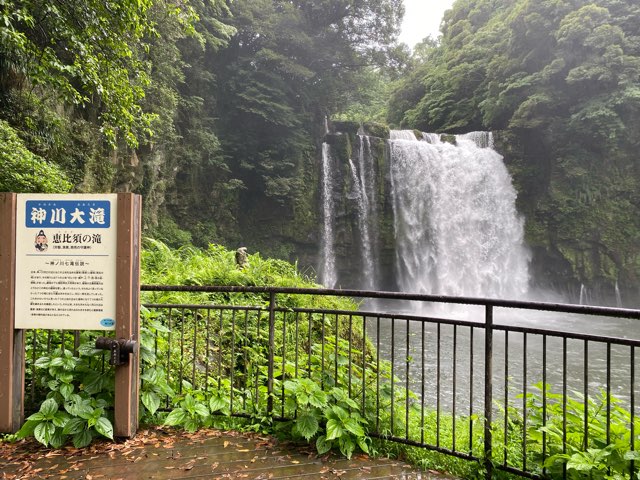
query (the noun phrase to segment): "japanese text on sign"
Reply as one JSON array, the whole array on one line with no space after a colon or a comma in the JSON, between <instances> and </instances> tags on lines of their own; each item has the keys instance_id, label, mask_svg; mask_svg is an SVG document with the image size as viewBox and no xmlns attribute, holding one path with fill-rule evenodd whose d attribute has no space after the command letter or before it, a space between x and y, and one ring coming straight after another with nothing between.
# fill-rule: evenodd
<instances>
[{"instance_id":1,"label":"japanese text on sign","mask_svg":"<svg viewBox=\"0 0 640 480\"><path fill-rule=\"evenodd\" d=\"M82 228L109 228L111 221L111 210L109 201L69 201L65 200L51 201L29 200L26 204L26 211L27 215L26 224L27 228L59 227Z\"/></svg>"}]
</instances>

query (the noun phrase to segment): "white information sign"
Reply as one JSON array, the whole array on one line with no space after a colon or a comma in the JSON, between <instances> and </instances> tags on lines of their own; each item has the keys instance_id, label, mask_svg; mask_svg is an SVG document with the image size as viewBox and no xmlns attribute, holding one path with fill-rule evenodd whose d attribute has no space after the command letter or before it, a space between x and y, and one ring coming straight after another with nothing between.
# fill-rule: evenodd
<instances>
[{"instance_id":1,"label":"white information sign","mask_svg":"<svg viewBox=\"0 0 640 480\"><path fill-rule=\"evenodd\" d=\"M16 298L15 329L28 329L115 330L116 298L117 210L117 194L70 194L60 195L38 194L18 194L17 203L16 248Z\"/></svg>"}]
</instances>

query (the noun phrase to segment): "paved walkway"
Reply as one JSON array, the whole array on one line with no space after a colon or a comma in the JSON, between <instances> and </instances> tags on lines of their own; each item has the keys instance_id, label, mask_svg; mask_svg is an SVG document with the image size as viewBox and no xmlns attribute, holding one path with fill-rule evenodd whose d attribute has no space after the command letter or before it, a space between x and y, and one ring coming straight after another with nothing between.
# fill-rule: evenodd
<instances>
[{"instance_id":1,"label":"paved walkway","mask_svg":"<svg viewBox=\"0 0 640 480\"><path fill-rule=\"evenodd\" d=\"M318 457L311 447L301 449L265 436L208 430L191 434L158 428L142 431L133 439L120 443L99 442L85 449L66 448L61 450L46 449L32 440L12 445L0 443L0 479L32 479L39 478L102 480L111 479L246 479L263 480L288 479L395 479L446 480L451 478L437 473L421 472L401 462L387 459L371 459L364 455L356 455L350 460L333 455Z\"/></svg>"}]
</instances>

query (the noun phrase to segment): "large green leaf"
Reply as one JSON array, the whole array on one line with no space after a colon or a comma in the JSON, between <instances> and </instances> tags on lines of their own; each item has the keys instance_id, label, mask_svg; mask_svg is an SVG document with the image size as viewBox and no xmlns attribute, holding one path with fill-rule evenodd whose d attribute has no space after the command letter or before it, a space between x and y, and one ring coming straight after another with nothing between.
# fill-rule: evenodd
<instances>
[{"instance_id":1,"label":"large green leaf","mask_svg":"<svg viewBox=\"0 0 640 480\"><path fill-rule=\"evenodd\" d=\"M187 416L186 411L182 408L176 408L167 416L165 420L164 425L175 426L183 424Z\"/></svg>"},{"instance_id":2,"label":"large green leaf","mask_svg":"<svg viewBox=\"0 0 640 480\"><path fill-rule=\"evenodd\" d=\"M141 400L146 409L148 410L151 415L154 415L160 405L161 400L159 396L155 392L151 391L144 391L141 395Z\"/></svg>"},{"instance_id":3,"label":"large green leaf","mask_svg":"<svg viewBox=\"0 0 640 480\"><path fill-rule=\"evenodd\" d=\"M102 391L108 376L100 372L92 372L83 377L83 391L90 395L93 395Z\"/></svg>"},{"instance_id":4,"label":"large green leaf","mask_svg":"<svg viewBox=\"0 0 640 480\"><path fill-rule=\"evenodd\" d=\"M59 407L57 402L53 398L49 398L43 402L39 410L46 419L52 419L55 414L58 410Z\"/></svg>"},{"instance_id":5,"label":"large green leaf","mask_svg":"<svg viewBox=\"0 0 640 480\"><path fill-rule=\"evenodd\" d=\"M30 416L20 429L15 435L19 438L25 438L34 434L34 430L39 423L42 418L38 418L38 420L30 419L36 415L42 415L38 413L31 416Z\"/></svg>"},{"instance_id":6,"label":"large green leaf","mask_svg":"<svg viewBox=\"0 0 640 480\"><path fill-rule=\"evenodd\" d=\"M71 418L64 427L63 433L71 435L74 435L81 432L82 430L86 428L87 423L85 419L79 418Z\"/></svg>"},{"instance_id":7,"label":"large green leaf","mask_svg":"<svg viewBox=\"0 0 640 480\"><path fill-rule=\"evenodd\" d=\"M204 418L205 418L210 414L209 410L204 404L200 403L196 403L194 407L195 413Z\"/></svg>"},{"instance_id":8,"label":"large green leaf","mask_svg":"<svg viewBox=\"0 0 640 480\"><path fill-rule=\"evenodd\" d=\"M331 441L327 441L326 436L322 435L323 436L319 436L316 442L316 448L318 452L318 454L322 455L327 452L332 448L332 443Z\"/></svg>"},{"instance_id":9,"label":"large green leaf","mask_svg":"<svg viewBox=\"0 0 640 480\"><path fill-rule=\"evenodd\" d=\"M84 429L73 436L73 441L74 447L79 448L83 448L89 445L93 439L93 435L89 429Z\"/></svg>"},{"instance_id":10,"label":"large green leaf","mask_svg":"<svg viewBox=\"0 0 640 480\"><path fill-rule=\"evenodd\" d=\"M60 428L57 428L54 433L54 434L50 440L50 445L54 448L58 449L62 447L66 443L67 437Z\"/></svg>"},{"instance_id":11,"label":"large green leaf","mask_svg":"<svg viewBox=\"0 0 640 480\"><path fill-rule=\"evenodd\" d=\"M34 432L34 436L38 442L42 443L43 445L48 446L55 432L56 428L51 422L45 421L40 423L35 427Z\"/></svg>"},{"instance_id":12,"label":"large green leaf","mask_svg":"<svg viewBox=\"0 0 640 480\"><path fill-rule=\"evenodd\" d=\"M62 383L64 384L60 385L59 391L65 400L69 398L72 393L73 393L74 388L75 387L71 384Z\"/></svg>"},{"instance_id":13,"label":"large green leaf","mask_svg":"<svg viewBox=\"0 0 640 480\"><path fill-rule=\"evenodd\" d=\"M363 437L365 434L363 427L353 418L348 418L343 424L344 428L358 437Z\"/></svg>"},{"instance_id":14,"label":"large green leaf","mask_svg":"<svg viewBox=\"0 0 640 480\"><path fill-rule=\"evenodd\" d=\"M109 438L109 439L113 440L113 427L110 421L105 417L101 417L95 422L95 427L96 431L105 437Z\"/></svg>"},{"instance_id":15,"label":"large green leaf","mask_svg":"<svg viewBox=\"0 0 640 480\"><path fill-rule=\"evenodd\" d=\"M327 431L326 438L327 440L331 440L342 437L344 433L341 422L335 419L330 419L327 421L326 430Z\"/></svg>"},{"instance_id":16,"label":"large green leaf","mask_svg":"<svg viewBox=\"0 0 640 480\"><path fill-rule=\"evenodd\" d=\"M339 447L341 452L349 459L350 459L355 449L355 444L353 440L350 436L343 436L339 438Z\"/></svg>"},{"instance_id":17,"label":"large green leaf","mask_svg":"<svg viewBox=\"0 0 640 480\"><path fill-rule=\"evenodd\" d=\"M214 413L224 409L228 405L226 399L216 395L215 395L210 398L209 406L211 413Z\"/></svg>"},{"instance_id":18,"label":"large green leaf","mask_svg":"<svg viewBox=\"0 0 640 480\"><path fill-rule=\"evenodd\" d=\"M318 419L314 413L310 411L304 411L299 413L295 421L295 428L306 440L310 440L318 431L319 427Z\"/></svg>"}]
</instances>

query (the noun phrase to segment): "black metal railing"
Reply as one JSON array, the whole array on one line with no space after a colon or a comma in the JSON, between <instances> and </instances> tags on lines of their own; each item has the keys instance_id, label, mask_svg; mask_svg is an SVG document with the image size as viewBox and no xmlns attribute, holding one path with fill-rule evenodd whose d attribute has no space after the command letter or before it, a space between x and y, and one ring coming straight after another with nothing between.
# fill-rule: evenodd
<instances>
[{"instance_id":1,"label":"black metal railing","mask_svg":"<svg viewBox=\"0 0 640 480\"><path fill-rule=\"evenodd\" d=\"M189 390L216 391L226 398L225 414L241 417L270 417L276 420L293 420L298 412L289 400L287 381L309 378L326 389L342 388L368 419L368 435L484 463L489 478L494 468L536 479L548 474L567 476L567 459L576 454L615 444L624 473L634 477L636 453L639 449L637 408L636 350L640 344L640 310L558 304L366 291L259 287L144 286L143 325L152 336L157 361L176 394ZM299 295L342 297L364 302L356 311L344 308L298 308L288 300ZM194 295L195 301L166 302L169 294Z\"/></svg>"}]
</instances>

